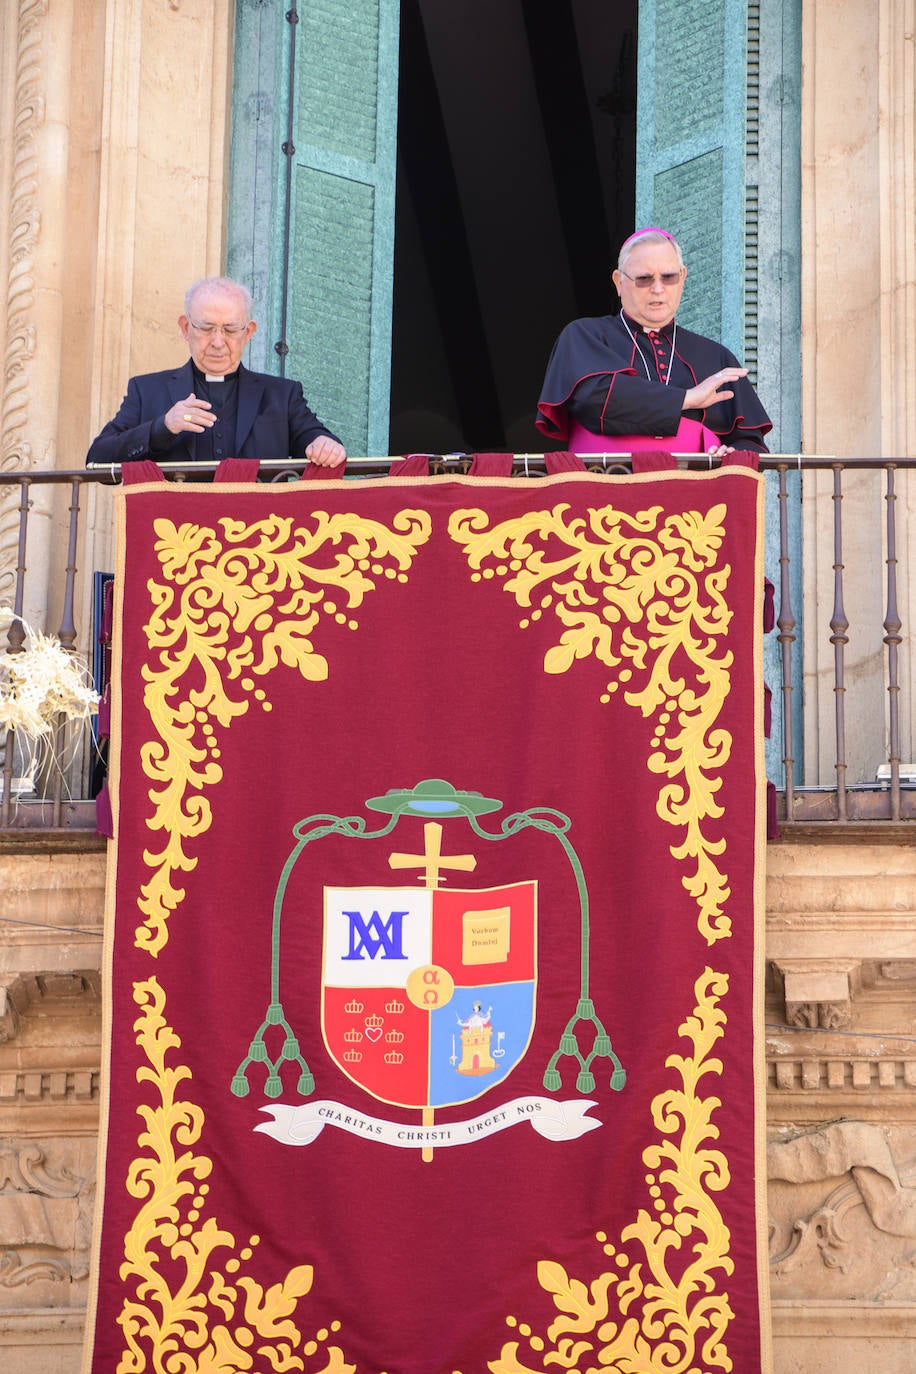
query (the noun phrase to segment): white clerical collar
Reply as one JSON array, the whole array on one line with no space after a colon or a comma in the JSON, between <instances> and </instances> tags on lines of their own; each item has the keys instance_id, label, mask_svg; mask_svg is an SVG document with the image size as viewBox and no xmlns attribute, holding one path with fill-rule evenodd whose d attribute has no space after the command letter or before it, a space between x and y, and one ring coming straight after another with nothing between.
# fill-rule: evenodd
<instances>
[{"instance_id":1,"label":"white clerical collar","mask_svg":"<svg viewBox=\"0 0 916 1374\"><path fill-rule=\"evenodd\" d=\"M640 324L621 308L620 314L625 324L629 324L631 329L641 333L661 335L670 340L676 329L676 321L674 317L666 324L658 328Z\"/></svg>"},{"instance_id":2,"label":"white clerical collar","mask_svg":"<svg viewBox=\"0 0 916 1374\"><path fill-rule=\"evenodd\" d=\"M207 383L220 383L225 382L227 378L226 374L214 375L204 373L204 378Z\"/></svg>"}]
</instances>

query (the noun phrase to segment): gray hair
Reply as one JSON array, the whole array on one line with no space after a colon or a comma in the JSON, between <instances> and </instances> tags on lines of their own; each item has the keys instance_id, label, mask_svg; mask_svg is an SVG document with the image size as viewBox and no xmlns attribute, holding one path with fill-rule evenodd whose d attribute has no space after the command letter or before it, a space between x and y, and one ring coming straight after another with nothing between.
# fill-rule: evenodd
<instances>
[{"instance_id":1,"label":"gray hair","mask_svg":"<svg viewBox=\"0 0 916 1374\"><path fill-rule=\"evenodd\" d=\"M192 303L196 295L202 291L232 292L241 298L247 319L251 318L253 299L250 290L243 284L225 276L212 276L199 279L192 283L187 289L184 300L185 308L185 314L190 317L192 310Z\"/></svg>"},{"instance_id":2,"label":"gray hair","mask_svg":"<svg viewBox=\"0 0 916 1374\"><path fill-rule=\"evenodd\" d=\"M654 227L637 231L625 240L620 250L617 267L618 271L623 272L630 255L634 248L645 243L669 244L675 249L679 267L684 265L682 252L679 244L673 235L664 230Z\"/></svg>"}]
</instances>

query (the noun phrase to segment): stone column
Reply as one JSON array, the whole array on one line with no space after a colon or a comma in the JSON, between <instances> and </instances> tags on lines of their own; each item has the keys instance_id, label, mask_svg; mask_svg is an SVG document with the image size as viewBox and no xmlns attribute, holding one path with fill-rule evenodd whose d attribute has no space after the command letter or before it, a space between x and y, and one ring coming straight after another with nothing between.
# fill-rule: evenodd
<instances>
[{"instance_id":1,"label":"stone column","mask_svg":"<svg viewBox=\"0 0 916 1374\"><path fill-rule=\"evenodd\" d=\"M6 343L0 390L0 466L7 471L49 467L81 469L90 438L118 406L129 374L170 365L186 355L175 325L187 283L223 267L234 7L231 0L86 0L20 0L0 8L0 300ZM58 629L69 495L38 486L31 488L25 617L44 629ZM112 566L110 496L92 491L84 503L79 564L82 571ZM18 492L0 500L0 599L11 599L15 585ZM88 634L88 591L76 612L84 643Z\"/></svg>"},{"instance_id":2,"label":"stone column","mask_svg":"<svg viewBox=\"0 0 916 1374\"><path fill-rule=\"evenodd\" d=\"M95 0L104 15L105 37L99 136L101 149L92 286L86 297L91 320L89 385L78 429L81 441L80 462L92 437L116 411L131 375L181 363L188 354L176 327L187 285L198 277L224 270L234 5L231 0L191 4L184 0ZM86 560L91 568L113 568L110 491L93 489L88 503Z\"/></svg>"},{"instance_id":3,"label":"stone column","mask_svg":"<svg viewBox=\"0 0 916 1374\"><path fill-rule=\"evenodd\" d=\"M913 377L916 230L914 168L913 0L869 0L839 8L825 0L813 0L803 6L802 222L803 298L803 447L807 453L889 456L912 454L916 423L916 384ZM865 474L851 474L843 480L843 548L847 717L863 724L847 742L848 782L873 780L886 748L885 630L882 624L886 597L885 536L886 507L881 482ZM803 525L806 594L804 604L806 781L834 781L834 648L830 641L832 604L813 590L832 586L834 560L832 482L830 474L804 479ZM906 589L914 528L907 478L898 473L898 591L905 635L911 635L913 606ZM910 755L912 671L902 693L903 757Z\"/></svg>"},{"instance_id":4,"label":"stone column","mask_svg":"<svg viewBox=\"0 0 916 1374\"><path fill-rule=\"evenodd\" d=\"M882 452L887 455L916 455L916 0L899 0L881 5L879 37L879 143L881 190L878 207L880 217L882 350L881 369ZM910 475L897 474L899 525L897 550L897 596L908 656L916 653L916 591L911 582L916 570L916 480ZM902 683L900 707L902 736L911 746L903 754L903 762L916 762L914 723L916 673L910 669Z\"/></svg>"},{"instance_id":5,"label":"stone column","mask_svg":"<svg viewBox=\"0 0 916 1374\"><path fill-rule=\"evenodd\" d=\"M3 313L6 339L0 408L0 461L4 470L30 468L48 460L48 439L56 418L56 404L51 400L52 416L40 417L41 403L50 401L42 391L42 368L39 356L39 315L51 309L49 352L59 360L59 331L55 329L51 296L56 285L53 271L45 278L42 259L49 236L54 237L53 211L59 201L60 147L61 128L56 121L59 103L48 109L48 0L21 0L17 6L5 5L2 17L2 50L4 54L3 139L4 164L2 265L4 272ZM7 601L13 596L16 558L16 502L0 498L0 595ZM36 530L31 546L40 562L47 561L47 530ZM63 52L69 59L69 42Z\"/></svg>"},{"instance_id":6,"label":"stone column","mask_svg":"<svg viewBox=\"0 0 916 1374\"><path fill-rule=\"evenodd\" d=\"M86 294L91 286L87 248L92 229L86 213L95 189L85 153L98 139L91 106L97 99L98 68L93 58L99 32L92 5L76 10L75 0L23 0L5 7L2 20L5 72L2 135L9 156L5 158L3 271L5 287L3 306L7 339L0 401L2 464L4 471L81 465L83 452L74 423L88 382ZM25 592L24 615L37 628L57 630L61 611L62 571L66 564L68 500L48 486L31 487L26 558L30 573ZM0 503L0 596L9 601L14 591L19 495L13 490Z\"/></svg>"}]
</instances>

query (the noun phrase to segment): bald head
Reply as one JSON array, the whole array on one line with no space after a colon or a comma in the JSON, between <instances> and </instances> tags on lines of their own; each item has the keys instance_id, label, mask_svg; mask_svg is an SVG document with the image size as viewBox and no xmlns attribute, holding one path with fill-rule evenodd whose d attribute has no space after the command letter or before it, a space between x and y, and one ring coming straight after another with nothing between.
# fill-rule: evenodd
<instances>
[{"instance_id":1,"label":"bald head","mask_svg":"<svg viewBox=\"0 0 916 1374\"><path fill-rule=\"evenodd\" d=\"M208 295L212 293L234 295L238 299L245 322L250 319L253 303L252 294L245 285L225 276L213 276L198 279L188 287L184 297L185 313L189 316L194 317L194 304L198 295Z\"/></svg>"},{"instance_id":2,"label":"bald head","mask_svg":"<svg viewBox=\"0 0 916 1374\"><path fill-rule=\"evenodd\" d=\"M238 368L244 349L257 327L251 316L252 296L245 286L229 278L220 276L200 279L188 288L185 298L185 313L179 317L179 328L188 345L193 361L201 372L215 376L225 376Z\"/></svg>"},{"instance_id":3,"label":"bald head","mask_svg":"<svg viewBox=\"0 0 916 1374\"><path fill-rule=\"evenodd\" d=\"M621 272L626 270L627 263L632 252L642 245L670 245L674 249L678 266L683 266L683 255L679 244L673 235L662 229L653 227L636 231L626 239L621 247L618 259L617 270Z\"/></svg>"}]
</instances>

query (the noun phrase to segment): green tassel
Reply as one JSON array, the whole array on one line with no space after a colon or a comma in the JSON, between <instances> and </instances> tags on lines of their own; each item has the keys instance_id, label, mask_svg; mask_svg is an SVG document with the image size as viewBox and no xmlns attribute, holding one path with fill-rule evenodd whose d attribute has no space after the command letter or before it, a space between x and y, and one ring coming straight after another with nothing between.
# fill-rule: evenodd
<instances>
[{"instance_id":1,"label":"green tassel","mask_svg":"<svg viewBox=\"0 0 916 1374\"><path fill-rule=\"evenodd\" d=\"M581 1070L577 1077L576 1084L577 1090L581 1092L592 1092L595 1088L595 1079L593 1074L589 1071L585 1070Z\"/></svg>"},{"instance_id":2,"label":"green tassel","mask_svg":"<svg viewBox=\"0 0 916 1374\"><path fill-rule=\"evenodd\" d=\"M612 1090L619 1091L625 1086L626 1080L626 1071L622 1068L616 1068L613 1073L610 1080L610 1086Z\"/></svg>"},{"instance_id":3,"label":"green tassel","mask_svg":"<svg viewBox=\"0 0 916 1374\"><path fill-rule=\"evenodd\" d=\"M250 1089L246 1075L243 1073L236 1073L233 1078L231 1084L231 1092L238 1097L244 1097L248 1095Z\"/></svg>"},{"instance_id":4,"label":"green tassel","mask_svg":"<svg viewBox=\"0 0 916 1374\"><path fill-rule=\"evenodd\" d=\"M279 1096L282 1090L282 1082L278 1075L272 1073L268 1078L265 1087L265 1095L271 1098L275 1098Z\"/></svg>"},{"instance_id":5,"label":"green tassel","mask_svg":"<svg viewBox=\"0 0 916 1374\"><path fill-rule=\"evenodd\" d=\"M315 1080L310 1070L304 1069L300 1075L297 1086L299 1093L304 1096L311 1094L314 1090L315 1086Z\"/></svg>"},{"instance_id":6,"label":"green tassel","mask_svg":"<svg viewBox=\"0 0 916 1374\"><path fill-rule=\"evenodd\" d=\"M562 1085L562 1080L559 1071L555 1068L548 1068L545 1072L543 1078L543 1085L545 1090L554 1092L559 1091Z\"/></svg>"}]
</instances>

